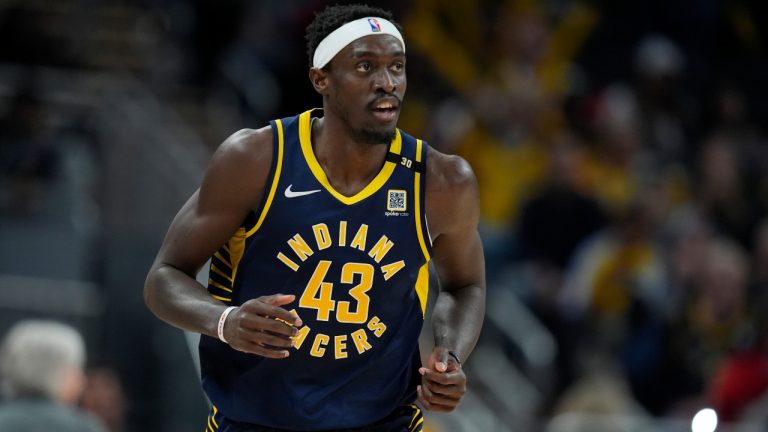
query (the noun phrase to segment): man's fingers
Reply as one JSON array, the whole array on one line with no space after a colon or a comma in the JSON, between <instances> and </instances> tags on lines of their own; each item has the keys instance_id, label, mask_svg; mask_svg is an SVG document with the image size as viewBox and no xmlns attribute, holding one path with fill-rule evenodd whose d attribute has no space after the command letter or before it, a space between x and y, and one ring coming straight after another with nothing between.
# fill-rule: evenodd
<instances>
[{"instance_id":1,"label":"man's fingers","mask_svg":"<svg viewBox=\"0 0 768 432\"><path fill-rule=\"evenodd\" d=\"M460 370L445 373L441 373L422 367L419 371L426 380L442 385L449 386L461 384L462 385L465 383L466 379L462 371Z\"/></svg>"},{"instance_id":2,"label":"man's fingers","mask_svg":"<svg viewBox=\"0 0 768 432\"><path fill-rule=\"evenodd\" d=\"M422 386L429 391L429 392L437 397L444 398L445 401L437 403L450 404L446 402L449 400L456 404L463 396L465 392L462 385L445 385L439 384L425 380L422 380ZM435 403L435 400L431 401Z\"/></svg>"},{"instance_id":3,"label":"man's fingers","mask_svg":"<svg viewBox=\"0 0 768 432\"><path fill-rule=\"evenodd\" d=\"M421 392L425 399L432 405L438 404L441 405L449 405L456 404L458 401L455 399L450 399L437 394L433 392L431 388L427 385L421 384L423 385L418 386L421 390Z\"/></svg>"},{"instance_id":4,"label":"man's fingers","mask_svg":"<svg viewBox=\"0 0 768 432\"><path fill-rule=\"evenodd\" d=\"M252 314L249 314L242 317L241 326L247 329L261 331L265 330L277 335L281 335L287 338L293 337L298 332L296 328L281 321L274 319Z\"/></svg>"},{"instance_id":5,"label":"man's fingers","mask_svg":"<svg viewBox=\"0 0 768 432\"><path fill-rule=\"evenodd\" d=\"M422 377L422 387L424 391L430 399L430 402L434 405L456 406L466 392L466 378L461 370L447 373L441 373L422 367L418 370ZM436 398L440 398L439 402Z\"/></svg>"},{"instance_id":6,"label":"man's fingers","mask_svg":"<svg viewBox=\"0 0 768 432\"><path fill-rule=\"evenodd\" d=\"M280 348L293 348L293 342L291 339L287 339L271 335L267 333L261 332L257 332L254 338L256 343L260 343L262 345L266 345L271 347Z\"/></svg>"},{"instance_id":7,"label":"man's fingers","mask_svg":"<svg viewBox=\"0 0 768 432\"><path fill-rule=\"evenodd\" d=\"M430 403L433 405L440 405L448 407L454 407L458 405L461 399L452 398L441 395L433 392L429 398ZM426 388L425 386L422 386L422 390Z\"/></svg>"},{"instance_id":8,"label":"man's fingers","mask_svg":"<svg viewBox=\"0 0 768 432\"><path fill-rule=\"evenodd\" d=\"M225 327L226 339L233 348L243 352L259 355L265 357L278 359L288 357L290 352L284 348L292 348L294 343L292 339L298 332L297 328L303 324L295 311L289 311L281 307L294 301L295 295L274 294L246 301L236 310L232 314Z\"/></svg>"},{"instance_id":9,"label":"man's fingers","mask_svg":"<svg viewBox=\"0 0 768 432\"><path fill-rule=\"evenodd\" d=\"M289 356L289 352L287 350L283 350L271 349L258 344L246 341L242 341L241 343L233 347L238 350L247 353L259 355L264 357L276 359L280 359L285 358Z\"/></svg>"},{"instance_id":10,"label":"man's fingers","mask_svg":"<svg viewBox=\"0 0 768 432\"><path fill-rule=\"evenodd\" d=\"M266 299L262 300L266 308L266 315L282 320L287 323L299 327L303 325L303 324L299 316L294 312L289 311L280 306L293 302L295 299L295 295L287 295L277 294L279 295L268 296Z\"/></svg>"},{"instance_id":11,"label":"man's fingers","mask_svg":"<svg viewBox=\"0 0 768 432\"><path fill-rule=\"evenodd\" d=\"M432 408L431 404L426 398L422 389L421 385L417 386L417 399L420 404L426 409L428 410L432 410Z\"/></svg>"},{"instance_id":12,"label":"man's fingers","mask_svg":"<svg viewBox=\"0 0 768 432\"><path fill-rule=\"evenodd\" d=\"M430 356L429 360L428 367L432 368L440 372L446 372L448 367L448 362L449 358L448 349L444 347L436 346L433 350Z\"/></svg>"},{"instance_id":13,"label":"man's fingers","mask_svg":"<svg viewBox=\"0 0 768 432\"><path fill-rule=\"evenodd\" d=\"M427 389L423 386L417 386L417 400L427 410L438 412L452 412L458 404L458 402L450 401L443 404L441 399L436 397Z\"/></svg>"},{"instance_id":14,"label":"man's fingers","mask_svg":"<svg viewBox=\"0 0 768 432\"><path fill-rule=\"evenodd\" d=\"M284 321L297 327L299 327L303 324L300 318L294 314L280 306L290 303L295 300L295 295L287 295L278 294L274 295L261 297L247 301L241 307L244 311L259 315L276 318Z\"/></svg>"},{"instance_id":15,"label":"man's fingers","mask_svg":"<svg viewBox=\"0 0 768 432\"><path fill-rule=\"evenodd\" d=\"M462 367L451 357L448 358L448 359L446 371L444 372L453 372L457 371Z\"/></svg>"},{"instance_id":16,"label":"man's fingers","mask_svg":"<svg viewBox=\"0 0 768 432\"><path fill-rule=\"evenodd\" d=\"M263 302L276 306L280 306L291 303L295 300L295 295L275 294L258 298Z\"/></svg>"}]
</instances>

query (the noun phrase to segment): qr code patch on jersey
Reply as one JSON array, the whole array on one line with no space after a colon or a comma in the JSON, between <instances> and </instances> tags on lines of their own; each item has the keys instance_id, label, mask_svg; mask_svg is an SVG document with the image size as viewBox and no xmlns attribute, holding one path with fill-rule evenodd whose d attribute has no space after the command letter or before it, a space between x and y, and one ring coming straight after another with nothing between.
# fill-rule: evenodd
<instances>
[{"instance_id":1,"label":"qr code patch on jersey","mask_svg":"<svg viewBox=\"0 0 768 432\"><path fill-rule=\"evenodd\" d=\"M407 210L407 196L405 190L389 190L388 192L387 211L398 211L402 212Z\"/></svg>"}]
</instances>

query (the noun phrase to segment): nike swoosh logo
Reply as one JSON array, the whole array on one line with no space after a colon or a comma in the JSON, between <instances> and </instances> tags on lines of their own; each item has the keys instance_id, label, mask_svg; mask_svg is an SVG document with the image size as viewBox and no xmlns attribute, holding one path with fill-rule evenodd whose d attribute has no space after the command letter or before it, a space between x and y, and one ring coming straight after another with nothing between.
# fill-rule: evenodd
<instances>
[{"instance_id":1,"label":"nike swoosh logo","mask_svg":"<svg viewBox=\"0 0 768 432\"><path fill-rule=\"evenodd\" d=\"M288 186L284 192L285 197L290 198L292 198L304 196L319 192L322 190L316 189L318 190L300 191L292 191L292 184Z\"/></svg>"}]
</instances>

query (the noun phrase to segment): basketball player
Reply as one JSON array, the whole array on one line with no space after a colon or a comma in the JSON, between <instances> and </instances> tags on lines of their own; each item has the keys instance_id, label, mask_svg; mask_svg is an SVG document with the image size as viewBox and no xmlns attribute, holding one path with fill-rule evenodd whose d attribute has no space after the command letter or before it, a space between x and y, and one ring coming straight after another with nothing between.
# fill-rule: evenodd
<instances>
[{"instance_id":1,"label":"basketball player","mask_svg":"<svg viewBox=\"0 0 768 432\"><path fill-rule=\"evenodd\" d=\"M324 108L273 121L266 128L240 131L226 140L216 152L201 185L175 218L146 280L145 299L150 309L160 318L180 328L201 333L202 384L213 405L207 424L208 431L346 430L421 431L422 419L416 400L426 409L444 412L455 410L467 388L463 365L475 345L484 315L484 261L478 233L478 193L475 177L467 163L458 157L444 155L395 127L406 88L405 43L389 12L357 5L327 7L307 29L311 84L322 97ZM433 259L442 287L433 312L435 347L427 363L422 366L417 345L429 293L427 263ZM196 272L212 256L207 290L195 281Z\"/></svg>"}]
</instances>

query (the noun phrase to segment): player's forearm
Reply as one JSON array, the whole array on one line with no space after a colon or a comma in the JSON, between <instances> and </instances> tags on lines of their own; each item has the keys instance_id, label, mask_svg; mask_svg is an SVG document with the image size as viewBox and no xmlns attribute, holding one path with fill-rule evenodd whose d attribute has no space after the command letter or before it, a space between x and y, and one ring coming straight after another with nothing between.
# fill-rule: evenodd
<instances>
[{"instance_id":1,"label":"player's forearm","mask_svg":"<svg viewBox=\"0 0 768 432\"><path fill-rule=\"evenodd\" d=\"M438 296L433 314L433 328L435 340L435 345L447 348L457 354L463 362L468 358L475 346L482 326L485 310L485 287L481 285L469 285L464 287L448 291L444 290Z\"/></svg>"},{"instance_id":2,"label":"player's forearm","mask_svg":"<svg viewBox=\"0 0 768 432\"><path fill-rule=\"evenodd\" d=\"M217 337L217 325L219 316L226 306L209 295L203 286L180 270L168 265L156 265L150 271L146 280L144 290L144 299L148 307L156 316L172 325L185 330Z\"/></svg>"}]
</instances>

